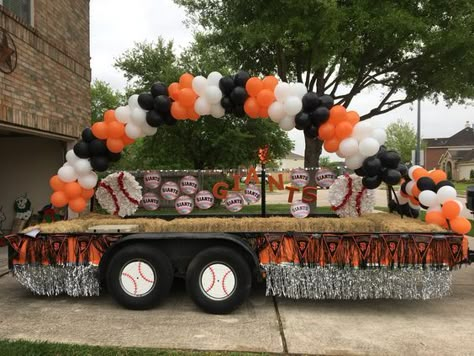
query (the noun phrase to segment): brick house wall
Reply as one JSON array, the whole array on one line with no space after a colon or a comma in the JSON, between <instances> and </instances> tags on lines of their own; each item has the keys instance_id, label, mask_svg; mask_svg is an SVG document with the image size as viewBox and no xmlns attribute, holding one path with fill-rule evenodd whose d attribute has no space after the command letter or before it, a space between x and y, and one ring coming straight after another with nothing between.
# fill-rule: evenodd
<instances>
[{"instance_id":1,"label":"brick house wall","mask_svg":"<svg viewBox=\"0 0 474 356\"><path fill-rule=\"evenodd\" d=\"M7 124L59 135L67 139L78 137L83 128L90 124L90 82L91 78L89 40L89 0L33 0L33 25L26 24L19 18L0 5L0 27L10 33L16 45L18 60L16 70L11 74L0 73L0 124Z\"/></svg>"},{"instance_id":2,"label":"brick house wall","mask_svg":"<svg viewBox=\"0 0 474 356\"><path fill-rule=\"evenodd\" d=\"M445 153L447 149L446 147L442 147L440 148L426 148L425 151L425 160L424 167L429 170L437 168L439 168L439 163L438 165L439 160L444 153Z\"/></svg>"}]
</instances>

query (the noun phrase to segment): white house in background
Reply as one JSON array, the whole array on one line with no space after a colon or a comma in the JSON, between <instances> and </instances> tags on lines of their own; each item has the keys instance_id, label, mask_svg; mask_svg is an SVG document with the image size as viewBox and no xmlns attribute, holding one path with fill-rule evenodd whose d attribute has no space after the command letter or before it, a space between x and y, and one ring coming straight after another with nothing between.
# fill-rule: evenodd
<instances>
[{"instance_id":1,"label":"white house in background","mask_svg":"<svg viewBox=\"0 0 474 356\"><path fill-rule=\"evenodd\" d=\"M286 157L281 160L280 164L280 168L283 170L290 170L296 168L303 168L304 166L304 156L302 156L293 152L290 152Z\"/></svg>"}]
</instances>

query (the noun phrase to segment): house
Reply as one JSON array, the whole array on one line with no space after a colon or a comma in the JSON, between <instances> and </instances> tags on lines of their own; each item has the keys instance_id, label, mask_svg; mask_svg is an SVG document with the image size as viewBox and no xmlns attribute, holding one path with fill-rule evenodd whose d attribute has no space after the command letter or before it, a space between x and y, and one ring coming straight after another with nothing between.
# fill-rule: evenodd
<instances>
[{"instance_id":1,"label":"house","mask_svg":"<svg viewBox=\"0 0 474 356\"><path fill-rule=\"evenodd\" d=\"M457 180L469 179L474 172L474 124L466 122L465 128L448 138L442 138L424 139L425 168L428 169L440 168L446 171L450 179Z\"/></svg>"},{"instance_id":2,"label":"house","mask_svg":"<svg viewBox=\"0 0 474 356\"><path fill-rule=\"evenodd\" d=\"M290 170L296 168L303 168L304 166L304 156L302 156L293 152L290 152L287 156L282 159L280 163L280 168L283 170Z\"/></svg>"},{"instance_id":3,"label":"house","mask_svg":"<svg viewBox=\"0 0 474 356\"><path fill-rule=\"evenodd\" d=\"M14 201L16 197L26 193L32 204L33 211L37 211L49 202L50 191L48 180L64 162L64 154L78 138L83 128L90 125L90 80L91 76L89 42L89 0L0 0L0 162L1 166L0 185L0 204L6 216L2 229L8 232L14 217Z\"/></svg>"}]
</instances>

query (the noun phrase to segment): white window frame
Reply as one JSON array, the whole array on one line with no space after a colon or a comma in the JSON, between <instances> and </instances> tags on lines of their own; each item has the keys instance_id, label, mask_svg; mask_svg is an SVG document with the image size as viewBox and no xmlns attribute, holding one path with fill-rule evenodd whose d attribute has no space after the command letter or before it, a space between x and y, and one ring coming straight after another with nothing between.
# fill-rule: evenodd
<instances>
[{"instance_id":1,"label":"white window frame","mask_svg":"<svg viewBox=\"0 0 474 356\"><path fill-rule=\"evenodd\" d=\"M29 0L30 2L30 21L29 25L33 27L34 25L34 0ZM4 6L3 5L4 0L0 0L0 5Z\"/></svg>"}]
</instances>

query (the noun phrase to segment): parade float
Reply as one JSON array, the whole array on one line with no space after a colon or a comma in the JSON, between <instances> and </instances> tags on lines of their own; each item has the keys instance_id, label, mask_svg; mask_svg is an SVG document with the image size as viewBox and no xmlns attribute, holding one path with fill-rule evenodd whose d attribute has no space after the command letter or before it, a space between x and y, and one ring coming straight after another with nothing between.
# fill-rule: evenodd
<instances>
[{"instance_id":1,"label":"parade float","mask_svg":"<svg viewBox=\"0 0 474 356\"><path fill-rule=\"evenodd\" d=\"M185 278L188 294L199 307L210 313L227 313L235 309L248 297L252 283L264 279L267 295L294 298L331 299L371 299L375 298L416 299L438 298L450 294L452 271L471 261L466 234L471 230L470 221L461 215L465 207L457 198L456 190L442 170L428 171L419 166L405 167L397 152L385 149L386 132L360 119L358 114L334 103L330 96L308 92L303 83L283 83L273 76L251 77L243 70L231 77L213 71L206 77L186 73L168 86L160 82L154 83L149 92L131 96L126 105L105 112L103 121L84 129L78 142L66 155L66 162L50 180L52 205L57 208L67 208L81 215L73 219L34 226L4 238L9 246L9 268L18 282L37 295L95 296L106 289L119 304L132 309L149 309L167 296L175 276ZM265 167L272 147L262 147L258 153L261 170L250 167L243 175L235 172L206 189L196 176L203 173L190 171L172 179L165 179L165 172L150 171L138 176L129 172L112 172L99 181L97 172L107 172L111 163L119 160L125 146L183 120L196 120L205 115L210 115L221 121L244 116L257 120L269 118L284 130L299 129L308 137L323 140L325 150L344 158L347 172L337 177L326 170L296 169L291 172L291 184L285 185L282 174L267 176ZM286 190L288 194L288 214L269 214L266 210L266 191ZM374 191L382 184L386 185L391 197L388 203L388 213L374 212ZM315 204L319 188L327 188L333 214L319 214ZM174 206L175 216L158 215L137 216L137 210L159 211L162 206ZM99 203L103 213L88 213L91 198ZM244 214L249 204L261 204L260 214ZM473 191L468 189L466 208L474 210ZM213 214L212 210L216 205L228 211L227 215ZM425 212L425 222L418 219L421 209Z\"/></svg>"}]
</instances>

